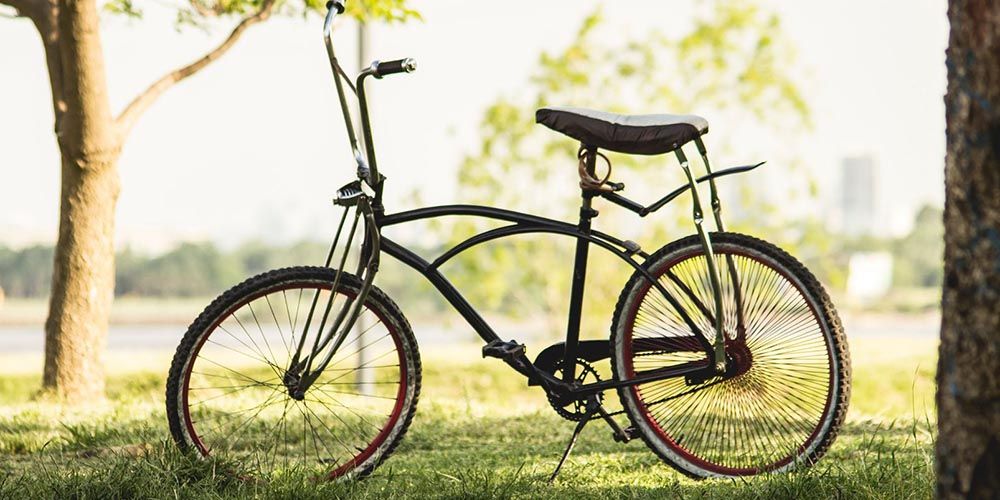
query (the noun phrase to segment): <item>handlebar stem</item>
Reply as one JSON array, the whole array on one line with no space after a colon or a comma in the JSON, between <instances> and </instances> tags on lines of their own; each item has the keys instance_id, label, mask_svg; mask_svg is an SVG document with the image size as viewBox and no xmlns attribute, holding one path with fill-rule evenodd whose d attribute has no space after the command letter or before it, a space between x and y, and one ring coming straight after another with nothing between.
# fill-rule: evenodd
<instances>
[{"instance_id":1,"label":"handlebar stem","mask_svg":"<svg viewBox=\"0 0 1000 500\"><path fill-rule=\"evenodd\" d=\"M360 73L356 80L355 86L357 92L364 144L367 155L367 163L370 170L370 179L367 184L375 190L375 205L377 206L381 204L382 185L380 176L378 172L377 163L371 129L370 117L368 109L367 100L365 89L365 78L376 75L375 69L378 63L376 60L371 66Z\"/></svg>"}]
</instances>

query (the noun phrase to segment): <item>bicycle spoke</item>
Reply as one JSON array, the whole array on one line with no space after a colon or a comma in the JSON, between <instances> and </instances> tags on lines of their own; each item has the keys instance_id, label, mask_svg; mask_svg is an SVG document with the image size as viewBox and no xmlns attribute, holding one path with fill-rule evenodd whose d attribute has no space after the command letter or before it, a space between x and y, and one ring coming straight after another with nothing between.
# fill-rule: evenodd
<instances>
[{"instance_id":1,"label":"bicycle spoke","mask_svg":"<svg viewBox=\"0 0 1000 500\"><path fill-rule=\"evenodd\" d=\"M727 253L726 246L720 246L715 255L722 282L722 322L729 339L727 345L731 374L716 376L691 386L682 378L665 379L635 386L631 390L640 400L648 419L657 431L682 453L696 457L723 471L747 471L773 467L796 456L815 430L826 410L831 387L831 354L822 324L800 288L766 262L750 255ZM692 336L688 327L655 289L650 286L634 311L627 341L633 346L628 368L633 377L706 357L702 346L684 347ZM690 312L699 328L713 333L714 293L704 256L699 251L658 270L658 281ZM740 340L733 340L738 323L746 329ZM739 276L739 295L733 279ZM672 347L657 351L659 344ZM735 304L738 295L742 305Z\"/></svg>"},{"instance_id":2,"label":"bicycle spoke","mask_svg":"<svg viewBox=\"0 0 1000 500\"><path fill-rule=\"evenodd\" d=\"M340 350L298 401L283 381L298 343L308 334L300 324L302 302L321 301L320 306L335 298L330 315L337 314L338 308L351 303L349 294L329 292L330 281L289 287L277 287L253 294L246 301L226 307L222 318L212 322L202 341L195 344L187 370L185 408L190 436L200 452L233 461L263 474L299 468L327 475L349 473L372 456L375 441L386 438L384 430L398 423L402 415L397 402L408 394L400 388L409 378L395 324L387 324L384 315L372 310L367 302L361 305L360 314L369 318L363 330L352 330ZM370 377L360 381L348 378L360 370L370 370ZM313 330L323 321L318 313Z\"/></svg>"}]
</instances>

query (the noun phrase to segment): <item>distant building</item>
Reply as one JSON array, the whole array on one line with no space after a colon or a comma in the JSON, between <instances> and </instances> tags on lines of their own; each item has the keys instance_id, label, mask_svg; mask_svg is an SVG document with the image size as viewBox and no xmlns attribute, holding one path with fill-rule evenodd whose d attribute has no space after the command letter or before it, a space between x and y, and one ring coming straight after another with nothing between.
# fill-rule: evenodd
<instances>
[{"instance_id":1,"label":"distant building","mask_svg":"<svg viewBox=\"0 0 1000 500\"><path fill-rule=\"evenodd\" d=\"M846 235L851 236L869 235L875 233L877 228L875 192L876 167L874 159L871 155L844 158L842 163L841 174L841 182L840 205L841 232Z\"/></svg>"},{"instance_id":2,"label":"distant building","mask_svg":"<svg viewBox=\"0 0 1000 500\"><path fill-rule=\"evenodd\" d=\"M860 301L874 300L883 297L892 287L893 256L888 252L859 252L851 255L848 266L848 275L846 289L848 297Z\"/></svg>"}]
</instances>

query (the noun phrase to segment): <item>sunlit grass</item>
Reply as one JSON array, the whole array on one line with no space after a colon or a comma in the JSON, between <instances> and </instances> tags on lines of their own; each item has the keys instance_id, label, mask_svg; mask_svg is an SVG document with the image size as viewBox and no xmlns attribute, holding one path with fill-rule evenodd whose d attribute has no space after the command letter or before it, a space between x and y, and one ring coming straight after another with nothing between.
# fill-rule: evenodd
<instances>
[{"instance_id":1,"label":"sunlit grass","mask_svg":"<svg viewBox=\"0 0 1000 500\"><path fill-rule=\"evenodd\" d=\"M527 497L534 498L598 497L791 498L927 498L932 495L933 385L935 343L931 340L897 342L866 339L853 342L854 390L847 424L828 456L808 471L738 480L690 481L661 462L638 439L626 445L615 443L605 425L595 422L586 429L555 486L545 483L573 427L550 411L543 395L497 360L480 360L477 345L424 351L424 385L415 420L400 449L366 481L319 485L300 474L289 473L263 481L238 480L216 464L181 456L170 441L163 409L163 385L170 358L168 353L110 355L109 400L81 410L67 410L49 402L32 400L39 383L40 356L0 356L0 498L217 497L243 498L249 496L323 498Z\"/></svg>"}]
</instances>

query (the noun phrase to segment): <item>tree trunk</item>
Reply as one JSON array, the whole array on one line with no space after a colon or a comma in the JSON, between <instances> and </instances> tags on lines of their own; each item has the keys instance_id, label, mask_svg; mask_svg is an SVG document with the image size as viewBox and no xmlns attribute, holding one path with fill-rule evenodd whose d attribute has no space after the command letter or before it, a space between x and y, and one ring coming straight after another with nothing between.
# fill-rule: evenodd
<instances>
[{"instance_id":1,"label":"tree trunk","mask_svg":"<svg viewBox=\"0 0 1000 500\"><path fill-rule=\"evenodd\" d=\"M987 0L951 0L948 11L951 27L949 47L947 51L948 87L946 99L947 135L945 226L945 279L942 302L942 328L937 379L938 389L939 434L936 448L937 490L940 498L1000 498L1000 3Z\"/></svg>"},{"instance_id":2,"label":"tree trunk","mask_svg":"<svg viewBox=\"0 0 1000 500\"><path fill-rule=\"evenodd\" d=\"M104 376L102 359L114 287L114 213L119 191L119 181L116 166L120 148L120 139L108 103L97 7L95 0L60 0L57 23L59 36L59 67L65 111L57 114L56 131L62 156L62 182L59 233L56 249L49 316L45 326L46 334L44 389L72 405L104 397Z\"/></svg>"},{"instance_id":3,"label":"tree trunk","mask_svg":"<svg viewBox=\"0 0 1000 500\"><path fill-rule=\"evenodd\" d=\"M196 61L168 73L134 98L116 120L110 112L99 29L99 14L96 0L0 0L34 23L42 39L51 85L56 134L61 152L62 183L59 232L55 256L49 316L45 326L45 347L44 390L71 404L102 398L104 393L104 376L102 360L114 287L114 216L119 190L117 162L122 144L138 117L170 87L198 72L228 52L248 28L270 18L278 0L263 0L256 11L244 16L224 41Z\"/></svg>"},{"instance_id":4,"label":"tree trunk","mask_svg":"<svg viewBox=\"0 0 1000 500\"><path fill-rule=\"evenodd\" d=\"M44 387L68 403L84 402L103 397L104 387L103 355L114 284L114 247L113 240L114 212L119 190L118 174L113 161L97 166L80 167L71 159L63 159L59 238L56 248L49 316L46 325Z\"/></svg>"}]
</instances>

